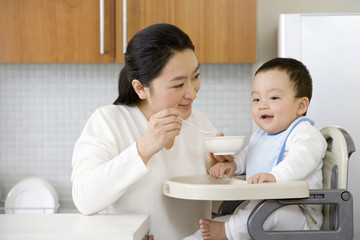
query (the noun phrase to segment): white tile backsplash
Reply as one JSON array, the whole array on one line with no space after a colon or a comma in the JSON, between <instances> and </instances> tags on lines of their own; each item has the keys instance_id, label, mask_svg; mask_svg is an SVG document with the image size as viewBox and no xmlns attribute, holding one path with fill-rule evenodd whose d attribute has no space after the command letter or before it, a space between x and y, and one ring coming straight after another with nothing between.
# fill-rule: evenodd
<instances>
[{"instance_id":1,"label":"white tile backsplash","mask_svg":"<svg viewBox=\"0 0 360 240\"><path fill-rule=\"evenodd\" d=\"M76 212L71 197L71 158L74 145L86 121L92 112L99 106L111 104L117 96L117 78L122 65L118 64L0 64L0 186L2 202L8 192L17 182L26 177L35 176L41 177L49 181L55 188L59 194L61 206L60 212ZM250 135L252 127L251 112L251 98L252 64L202 64L201 69L201 89L193 106L205 113L218 129L228 135Z\"/></svg>"}]
</instances>

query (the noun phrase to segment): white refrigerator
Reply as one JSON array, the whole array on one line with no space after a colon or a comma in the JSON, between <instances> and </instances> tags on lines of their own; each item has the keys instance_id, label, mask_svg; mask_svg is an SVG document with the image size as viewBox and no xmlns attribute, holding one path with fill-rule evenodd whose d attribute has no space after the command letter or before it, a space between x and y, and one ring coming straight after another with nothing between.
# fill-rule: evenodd
<instances>
[{"instance_id":1,"label":"white refrigerator","mask_svg":"<svg viewBox=\"0 0 360 240\"><path fill-rule=\"evenodd\" d=\"M315 126L320 129L325 126L330 125L342 126L353 138L357 152L352 155L350 159L349 166L348 189L353 194L354 216L354 239L360 239L360 228L359 224L360 218L360 126L360 13L358 14L282 14L279 16L278 37L278 56L295 58L303 62L308 68L313 79L313 96L307 116L315 121Z\"/></svg>"}]
</instances>

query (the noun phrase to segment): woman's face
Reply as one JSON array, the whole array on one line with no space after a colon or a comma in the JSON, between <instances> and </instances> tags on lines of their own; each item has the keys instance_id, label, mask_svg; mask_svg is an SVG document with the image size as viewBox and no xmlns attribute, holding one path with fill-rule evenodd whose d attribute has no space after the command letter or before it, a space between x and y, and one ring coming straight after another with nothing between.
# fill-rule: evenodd
<instances>
[{"instance_id":1,"label":"woman's face","mask_svg":"<svg viewBox=\"0 0 360 240\"><path fill-rule=\"evenodd\" d=\"M180 52L176 52L169 60L158 77L152 80L150 87L145 87L147 98L143 101L142 110L145 115L148 119L154 114L166 108L175 108L180 112L180 116L185 119L190 116L192 108L192 104L200 87L200 74L199 65L193 51L189 49Z\"/></svg>"}]
</instances>

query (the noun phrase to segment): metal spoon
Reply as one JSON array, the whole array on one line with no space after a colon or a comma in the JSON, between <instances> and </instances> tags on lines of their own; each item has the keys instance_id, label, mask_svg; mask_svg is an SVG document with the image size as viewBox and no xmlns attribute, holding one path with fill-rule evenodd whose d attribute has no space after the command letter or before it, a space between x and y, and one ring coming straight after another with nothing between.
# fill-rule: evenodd
<instances>
[{"instance_id":1,"label":"metal spoon","mask_svg":"<svg viewBox=\"0 0 360 240\"><path fill-rule=\"evenodd\" d=\"M180 117L178 118L182 120L182 122L183 122L191 126L197 130L199 132L206 135L214 135L218 132L214 131L206 131L199 128L193 124L185 120Z\"/></svg>"}]
</instances>

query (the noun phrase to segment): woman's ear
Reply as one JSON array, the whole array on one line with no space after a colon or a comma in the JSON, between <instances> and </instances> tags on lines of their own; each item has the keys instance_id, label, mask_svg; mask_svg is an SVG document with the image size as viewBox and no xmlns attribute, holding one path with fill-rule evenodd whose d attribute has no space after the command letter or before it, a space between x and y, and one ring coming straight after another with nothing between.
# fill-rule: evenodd
<instances>
[{"instance_id":1,"label":"woman's ear","mask_svg":"<svg viewBox=\"0 0 360 240\"><path fill-rule=\"evenodd\" d=\"M307 112L309 105L310 102L308 98L307 97L303 97L299 99L298 110L297 112L300 116L305 114Z\"/></svg>"},{"instance_id":2,"label":"woman's ear","mask_svg":"<svg viewBox=\"0 0 360 240\"><path fill-rule=\"evenodd\" d=\"M132 86L135 92L136 92L140 99L147 99L149 97L147 93L148 91L148 89L142 85L142 84L139 80L135 79L132 82Z\"/></svg>"}]
</instances>

